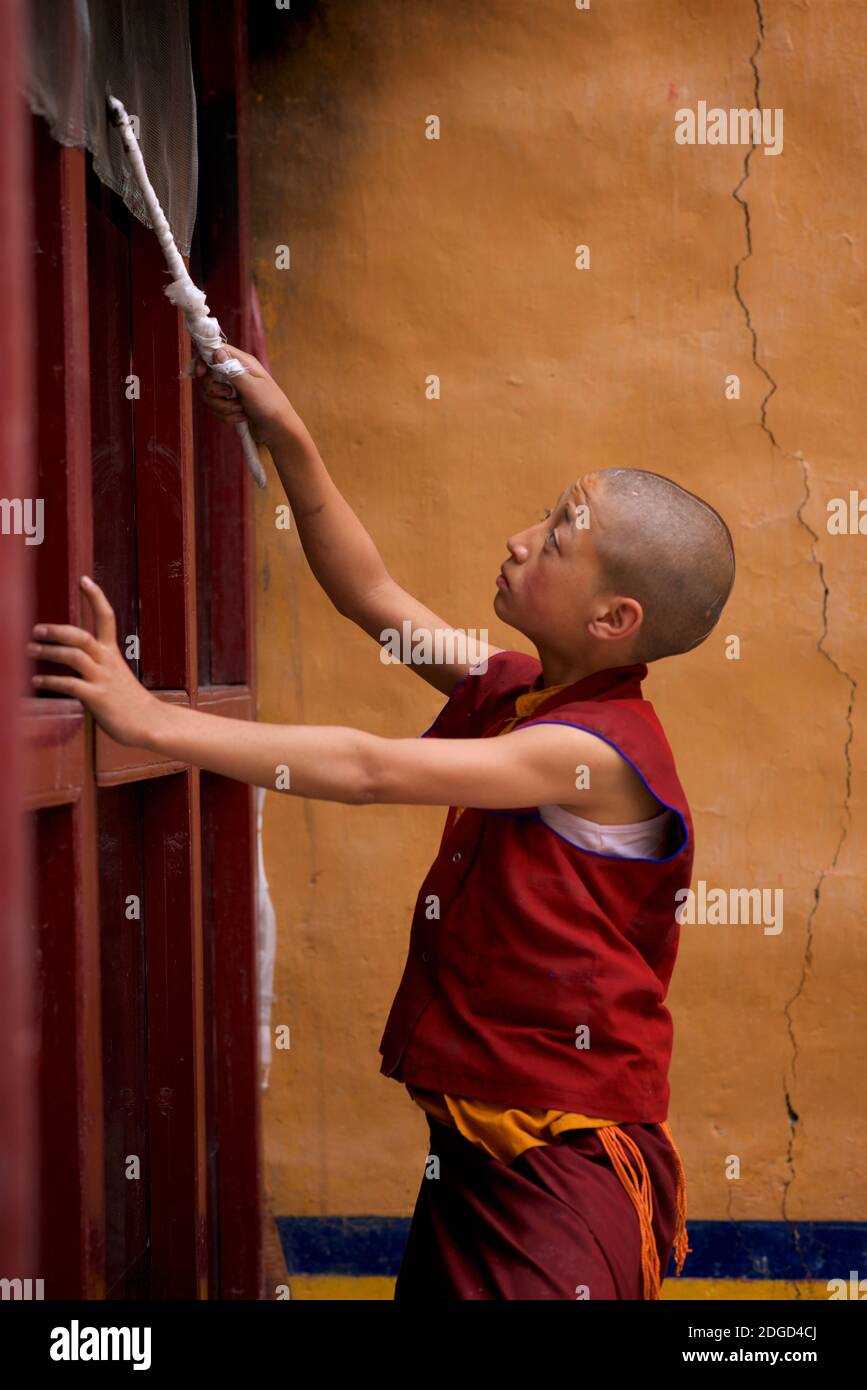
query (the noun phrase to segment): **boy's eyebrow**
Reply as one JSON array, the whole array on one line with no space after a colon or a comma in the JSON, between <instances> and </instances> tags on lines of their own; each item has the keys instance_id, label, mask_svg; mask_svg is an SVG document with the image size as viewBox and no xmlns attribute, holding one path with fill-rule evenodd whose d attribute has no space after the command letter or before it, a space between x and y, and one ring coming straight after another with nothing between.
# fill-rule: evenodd
<instances>
[{"instance_id":1,"label":"boy's eyebrow","mask_svg":"<svg viewBox=\"0 0 867 1390\"><path fill-rule=\"evenodd\" d=\"M586 507L588 513L592 513L589 497L582 485L582 479L578 478L569 491L575 495L580 506Z\"/></svg>"},{"instance_id":2,"label":"boy's eyebrow","mask_svg":"<svg viewBox=\"0 0 867 1390\"><path fill-rule=\"evenodd\" d=\"M560 520L565 522L567 526L567 536L570 544L575 540L569 516L569 507L570 503L569 496L571 489L567 489L561 495L556 504L552 516L563 506L563 516Z\"/></svg>"},{"instance_id":3,"label":"boy's eyebrow","mask_svg":"<svg viewBox=\"0 0 867 1390\"><path fill-rule=\"evenodd\" d=\"M563 506L565 498L564 515L564 519L569 523L569 517L568 513L571 500L571 494L576 493L580 494L583 505L587 505L589 510L589 503L583 500L585 496L581 487L581 480L579 479L561 493L555 504L554 508L550 512L551 517Z\"/></svg>"},{"instance_id":4,"label":"boy's eyebrow","mask_svg":"<svg viewBox=\"0 0 867 1390\"><path fill-rule=\"evenodd\" d=\"M581 479L577 479L561 496L560 502L566 496L566 504L564 513L568 520L568 508L573 499L577 499L578 505L584 505L589 509L589 504L581 484Z\"/></svg>"}]
</instances>

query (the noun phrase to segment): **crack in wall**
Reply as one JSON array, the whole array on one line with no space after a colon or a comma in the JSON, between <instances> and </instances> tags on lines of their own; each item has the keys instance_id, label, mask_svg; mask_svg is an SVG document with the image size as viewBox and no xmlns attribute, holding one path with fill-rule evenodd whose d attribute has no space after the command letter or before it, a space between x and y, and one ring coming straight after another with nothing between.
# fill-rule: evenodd
<instances>
[{"instance_id":1,"label":"crack in wall","mask_svg":"<svg viewBox=\"0 0 867 1390\"><path fill-rule=\"evenodd\" d=\"M795 1080L799 1052L790 1010L805 988L808 969L812 963L813 931L825 880L836 869L851 823L852 762L851 749L854 733L853 713L858 684L854 677L839 663L825 645L828 632L828 613L830 590L826 579L824 564L818 553L817 547L820 537L802 514L811 496L809 466L801 453L786 455L801 463L804 482L804 496L798 509L797 519L810 536L811 558L817 569L823 590L822 615L822 629L816 648L848 685L849 695L845 718L847 733L844 745L845 775L845 792L843 802L843 822L838 840L828 865L821 869L813 890L813 899L806 921L806 937L800 977L796 990L785 1006L784 1010L792 1051L792 1080ZM786 1220L786 1207L790 1186L794 1179L793 1149L799 1117L792 1105L789 1089L784 1083L785 1099L790 1122L790 1134L787 1152L788 1180L784 1183L783 1216Z\"/></svg>"},{"instance_id":2,"label":"crack in wall","mask_svg":"<svg viewBox=\"0 0 867 1390\"><path fill-rule=\"evenodd\" d=\"M752 361L766 379L770 388L760 404L761 427L768 435L774 448L779 448L775 437L767 423L767 405L779 386L758 357L758 337L748 307L740 291L740 269L753 254L749 205L740 195L740 190L748 179L750 162L757 145L753 142L745 156L743 175L731 195L742 209L744 217L747 252L736 264L734 271L734 293L743 312L752 341ZM754 107L761 111L760 90L760 75L756 60L764 41L764 22L759 0L754 0L758 24L758 33L756 45L749 59L754 74Z\"/></svg>"},{"instance_id":3,"label":"crack in wall","mask_svg":"<svg viewBox=\"0 0 867 1390\"><path fill-rule=\"evenodd\" d=\"M810 558L817 570L823 591L821 632L817 644L818 652L848 684L849 695L845 718L847 733L844 745L845 789L841 832L829 864L821 869L813 890L813 900L806 921L805 947L797 989L785 1005L784 1012L792 1052L791 1075L795 1081L799 1049L795 1035L791 1009L803 992L812 958L813 930L825 880L836 868L851 822L851 797L852 775L851 747L854 735L853 712L858 685L856 680L835 658L826 646L830 592L823 563L817 549L820 537L804 516L804 509L811 497L809 467L802 454L783 451L767 421L768 404L779 386L759 357L757 333L747 304L741 292L741 268L753 255L752 233L749 204L739 193L749 177L749 164L757 146L753 142L745 157L743 174L732 195L743 211L747 251L736 264L734 272L734 293L743 313L752 343L752 362L770 386L759 406L760 427L767 435L773 448L785 459L797 462L802 472L804 495L796 513L798 524L810 536ZM791 1091L784 1077L783 1088L789 1127L786 1160L788 1175L784 1181L781 1213L783 1221L790 1227L795 1248L801 1259L805 1277L809 1277L808 1266L801 1250L798 1226L790 1221L787 1210L789 1190L795 1178L794 1149L800 1117L793 1104ZM765 37L764 18L760 0L753 0L757 23L756 43L749 60L754 80L754 106L761 111L759 57ZM801 1293L797 1280L792 1280L795 1296L800 1299Z\"/></svg>"}]
</instances>

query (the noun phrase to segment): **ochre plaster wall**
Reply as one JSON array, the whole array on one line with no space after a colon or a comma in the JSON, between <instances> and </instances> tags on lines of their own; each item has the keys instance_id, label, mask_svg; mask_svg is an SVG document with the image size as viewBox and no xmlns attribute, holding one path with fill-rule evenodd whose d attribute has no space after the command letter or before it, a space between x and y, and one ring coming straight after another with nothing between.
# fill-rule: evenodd
<instances>
[{"instance_id":1,"label":"ochre plaster wall","mask_svg":"<svg viewBox=\"0 0 867 1390\"><path fill-rule=\"evenodd\" d=\"M865 484L864 298L865 148L862 92L867 10L844 0L762 0L735 0L725 5L624 0L577 12L568 0L422 3L331 1L282 13L286 34L253 68L254 263L275 374L312 431L334 478L375 538L392 574L453 624L488 629L495 644L528 650L490 611L506 537L533 520L580 471L619 464L659 470L709 499L730 521L740 566L735 591L718 630L697 652L652 667L646 690L664 721L697 822L696 877L713 886L784 888L784 930L767 936L759 925L685 927L669 1003L676 1023L670 1120L687 1168L691 1217L865 1219L863 1086L865 993L863 731L865 537L828 535L826 502ZM307 803L272 793L266 802L265 851L279 928L274 1022L291 1026L291 1050L275 1053L266 1105L268 1167L276 1211L285 1214L408 1214L422 1173L426 1123L400 1086L379 1076L377 1043L403 965L414 895L437 846L442 810ZM274 528L279 486L275 475L257 513L259 714L262 720L346 724L394 737L420 733L443 700L409 670L382 665L376 644L338 617L307 571L296 534ZM684 105L753 106L759 79L761 106L784 109L784 151L775 157L742 146L677 146L673 112ZM442 400L425 399L425 377L440 375ZM591 247L590 270L574 269L577 244ZM740 1156L741 1180L725 1179L727 1155ZM428 115L441 117L440 141L424 138ZM740 400L724 398L729 373L741 377ZM291 247L291 270L275 268L277 246ZM730 634L740 638L740 660L725 657Z\"/></svg>"}]
</instances>

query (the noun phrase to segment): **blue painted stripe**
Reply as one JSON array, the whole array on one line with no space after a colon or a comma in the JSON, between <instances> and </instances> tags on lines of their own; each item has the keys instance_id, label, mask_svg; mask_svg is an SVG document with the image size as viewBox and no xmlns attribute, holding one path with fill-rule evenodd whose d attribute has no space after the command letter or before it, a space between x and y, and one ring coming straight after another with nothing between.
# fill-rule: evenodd
<instances>
[{"instance_id":1,"label":"blue painted stripe","mask_svg":"<svg viewBox=\"0 0 867 1390\"><path fill-rule=\"evenodd\" d=\"M409 1218L355 1217L277 1217L276 1222L289 1274L323 1274L365 1276L393 1276L397 1274L410 1226Z\"/></svg>"},{"instance_id":2,"label":"blue painted stripe","mask_svg":"<svg viewBox=\"0 0 867 1390\"><path fill-rule=\"evenodd\" d=\"M809 1221L788 1223L780 1221L687 1221L687 1227L691 1249L683 1268L683 1275L695 1278L800 1279L826 1280L839 1277L848 1278L851 1269L862 1269L867 1276L867 1223Z\"/></svg>"},{"instance_id":3,"label":"blue painted stripe","mask_svg":"<svg viewBox=\"0 0 867 1390\"><path fill-rule=\"evenodd\" d=\"M702 1279L732 1278L768 1280L848 1278L852 1269L867 1277L867 1222L698 1221L688 1221L689 1242L692 1248L683 1268L683 1277ZM357 1217L277 1217L277 1225L289 1273L311 1275L396 1276L410 1225L409 1218ZM672 1261L668 1275L675 1274Z\"/></svg>"}]
</instances>

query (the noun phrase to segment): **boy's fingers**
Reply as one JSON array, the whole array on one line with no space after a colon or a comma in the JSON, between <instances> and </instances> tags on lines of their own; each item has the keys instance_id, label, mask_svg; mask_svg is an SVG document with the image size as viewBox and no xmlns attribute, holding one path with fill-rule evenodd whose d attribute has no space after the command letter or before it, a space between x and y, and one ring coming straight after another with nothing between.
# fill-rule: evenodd
<instances>
[{"instance_id":1,"label":"boy's fingers","mask_svg":"<svg viewBox=\"0 0 867 1390\"><path fill-rule=\"evenodd\" d=\"M28 651L35 659L56 662L70 667L83 676L92 680L98 675L98 668L90 656L81 647L46 644L29 644Z\"/></svg>"},{"instance_id":2,"label":"boy's fingers","mask_svg":"<svg viewBox=\"0 0 867 1390\"><path fill-rule=\"evenodd\" d=\"M213 400L209 402L209 407L213 414L222 420L231 419L244 416L244 410L235 399L231 400Z\"/></svg>"},{"instance_id":3,"label":"boy's fingers","mask_svg":"<svg viewBox=\"0 0 867 1390\"><path fill-rule=\"evenodd\" d=\"M222 382L210 374L203 384L204 394L210 398L226 398L229 394L231 389L226 383Z\"/></svg>"},{"instance_id":4,"label":"boy's fingers","mask_svg":"<svg viewBox=\"0 0 867 1390\"><path fill-rule=\"evenodd\" d=\"M33 676L32 684L42 689L51 690L77 698L82 698L88 691L88 683L75 677L53 676Z\"/></svg>"},{"instance_id":5,"label":"boy's fingers","mask_svg":"<svg viewBox=\"0 0 867 1390\"><path fill-rule=\"evenodd\" d=\"M230 344L225 344L225 349L227 356L237 358L248 370L252 375L261 377L265 375L265 370L256 357Z\"/></svg>"},{"instance_id":6,"label":"boy's fingers","mask_svg":"<svg viewBox=\"0 0 867 1390\"><path fill-rule=\"evenodd\" d=\"M96 627L96 636L100 641L112 644L116 644L116 627L115 614L104 593L98 585L88 576L82 576L81 585L87 596L94 615Z\"/></svg>"},{"instance_id":7,"label":"boy's fingers","mask_svg":"<svg viewBox=\"0 0 867 1390\"><path fill-rule=\"evenodd\" d=\"M32 629L34 637L37 642L53 642L68 646L75 646L93 656L95 649L95 640L92 634L86 630L67 624L37 624Z\"/></svg>"}]
</instances>

